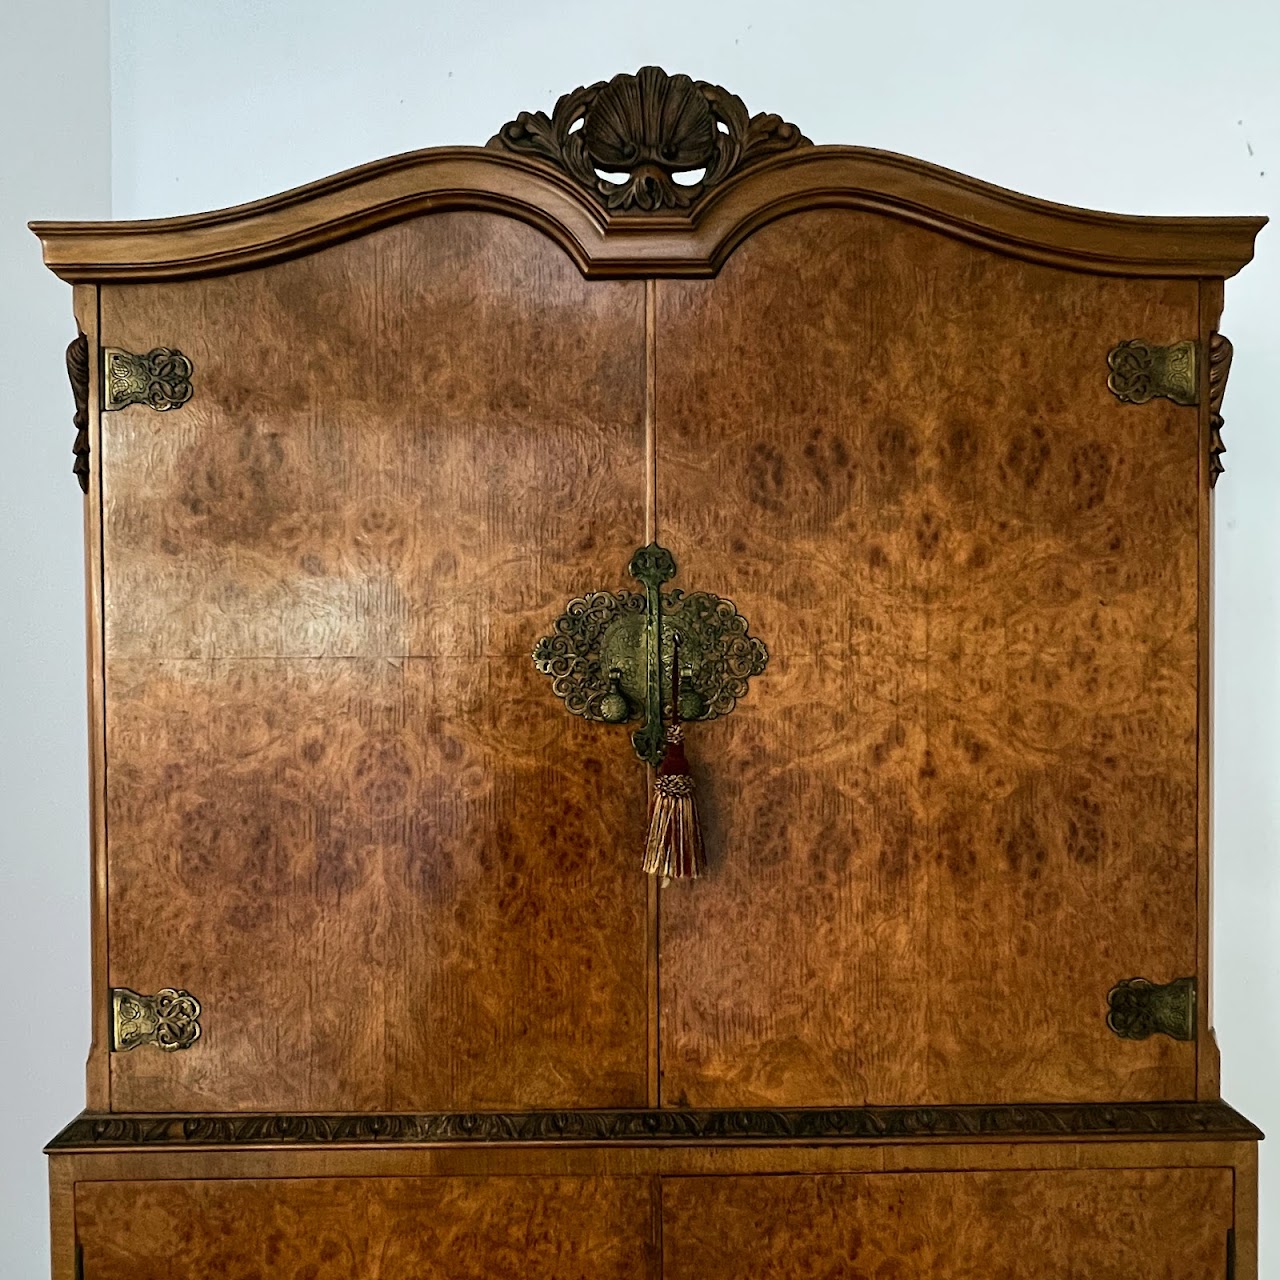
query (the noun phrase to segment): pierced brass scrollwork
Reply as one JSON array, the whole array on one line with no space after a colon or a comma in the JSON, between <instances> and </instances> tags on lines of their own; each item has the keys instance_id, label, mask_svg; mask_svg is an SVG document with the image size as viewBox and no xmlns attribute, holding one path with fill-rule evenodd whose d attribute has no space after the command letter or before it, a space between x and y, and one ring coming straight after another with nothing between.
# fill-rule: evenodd
<instances>
[{"instance_id":1,"label":"pierced brass scrollwork","mask_svg":"<svg viewBox=\"0 0 1280 1280\"><path fill-rule=\"evenodd\" d=\"M123 987L111 990L112 1006L112 1052L124 1052L150 1043L166 1053L189 1049L201 1036L200 1016L202 1011L200 1002L186 990L168 988L148 996Z\"/></svg>"},{"instance_id":2,"label":"pierced brass scrollwork","mask_svg":"<svg viewBox=\"0 0 1280 1280\"><path fill-rule=\"evenodd\" d=\"M1180 405L1193 406L1198 400L1197 343L1185 340L1165 347L1136 338L1122 342L1108 353L1108 388L1121 402L1143 404L1157 397L1167 398Z\"/></svg>"},{"instance_id":3,"label":"pierced brass scrollwork","mask_svg":"<svg viewBox=\"0 0 1280 1280\"><path fill-rule=\"evenodd\" d=\"M597 722L620 723L643 719L643 726L632 735L637 756L655 766L661 758L665 742L663 712L673 654L678 651L681 675L678 718L684 721L710 720L730 713L747 691L749 679L763 673L769 656L764 642L748 634L748 624L731 601L708 593L662 589L677 573L672 553L654 543L639 549L630 562L629 573L643 584L644 591L593 592L571 601L548 635L539 640L532 655L537 670L551 678L553 691L572 713Z\"/></svg>"},{"instance_id":4,"label":"pierced brass scrollwork","mask_svg":"<svg viewBox=\"0 0 1280 1280\"><path fill-rule=\"evenodd\" d=\"M193 364L180 350L162 347L143 354L136 354L117 348L107 348L103 350L105 399L104 411L115 411L134 404L142 404L159 411L166 411L181 407L192 397Z\"/></svg>"},{"instance_id":5,"label":"pierced brass scrollwork","mask_svg":"<svg viewBox=\"0 0 1280 1280\"><path fill-rule=\"evenodd\" d=\"M1195 1011L1196 1003L1196 983L1194 977L1178 978L1167 984L1158 984L1143 978L1125 979L1108 992L1107 1026L1121 1039L1142 1040L1161 1033L1181 1042L1196 1039Z\"/></svg>"}]
</instances>

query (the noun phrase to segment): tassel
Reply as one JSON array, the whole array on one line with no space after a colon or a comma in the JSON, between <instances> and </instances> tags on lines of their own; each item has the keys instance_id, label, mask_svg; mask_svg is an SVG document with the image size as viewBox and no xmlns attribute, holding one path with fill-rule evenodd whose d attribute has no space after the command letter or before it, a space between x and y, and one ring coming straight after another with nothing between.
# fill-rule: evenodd
<instances>
[{"instance_id":1,"label":"tassel","mask_svg":"<svg viewBox=\"0 0 1280 1280\"><path fill-rule=\"evenodd\" d=\"M706 864L694 793L694 785L685 751L679 715L679 659L678 647L673 655L673 681L672 722L667 729L665 750L655 781L643 867L645 872L667 879L699 877L705 870Z\"/></svg>"}]
</instances>

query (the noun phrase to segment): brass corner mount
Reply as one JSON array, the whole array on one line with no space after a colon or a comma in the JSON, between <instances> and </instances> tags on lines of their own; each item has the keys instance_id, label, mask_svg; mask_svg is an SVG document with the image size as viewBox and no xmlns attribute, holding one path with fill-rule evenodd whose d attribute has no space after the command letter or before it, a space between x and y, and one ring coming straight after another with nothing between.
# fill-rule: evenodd
<instances>
[{"instance_id":1,"label":"brass corner mount","mask_svg":"<svg viewBox=\"0 0 1280 1280\"><path fill-rule=\"evenodd\" d=\"M186 990L166 988L148 996L126 988L112 988L111 993L111 1052L127 1052L144 1045L152 1045L164 1052L175 1052L191 1048L200 1037L202 1030L199 1020L202 1012L201 1003Z\"/></svg>"},{"instance_id":2,"label":"brass corner mount","mask_svg":"<svg viewBox=\"0 0 1280 1280\"><path fill-rule=\"evenodd\" d=\"M1144 978L1132 978L1121 981L1108 992L1107 1025L1116 1036L1129 1040L1144 1040L1156 1034L1162 1034L1179 1041L1193 1041L1196 1037L1196 978L1184 976L1165 984L1158 984Z\"/></svg>"}]
</instances>

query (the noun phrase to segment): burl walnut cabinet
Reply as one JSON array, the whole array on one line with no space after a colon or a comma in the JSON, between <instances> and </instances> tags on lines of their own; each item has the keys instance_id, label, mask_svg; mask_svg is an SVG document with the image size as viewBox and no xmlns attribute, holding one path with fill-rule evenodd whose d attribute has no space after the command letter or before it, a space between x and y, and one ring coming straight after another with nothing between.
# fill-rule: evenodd
<instances>
[{"instance_id":1,"label":"burl walnut cabinet","mask_svg":"<svg viewBox=\"0 0 1280 1280\"><path fill-rule=\"evenodd\" d=\"M1248 262L1261 218L1131 218L1046 204L895 154L811 142L719 87L650 68L581 89L505 125L486 147L426 149L231 210L152 222L35 225L50 269L75 286L76 473L86 493L95 1009L86 1111L50 1144L56 1280L465 1280L836 1280L1218 1280L1256 1276L1256 1129L1221 1101L1209 1003L1210 530L1230 345L1218 332L1224 280ZM653 771L680 713L706 865L697 877L643 870L651 807L685 804L689 780Z\"/></svg>"}]
</instances>

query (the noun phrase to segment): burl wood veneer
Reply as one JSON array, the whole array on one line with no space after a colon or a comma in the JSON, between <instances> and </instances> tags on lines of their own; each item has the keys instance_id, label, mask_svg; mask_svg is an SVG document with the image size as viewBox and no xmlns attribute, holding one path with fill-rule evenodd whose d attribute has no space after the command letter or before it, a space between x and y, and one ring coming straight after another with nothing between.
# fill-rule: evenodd
<instances>
[{"instance_id":1,"label":"burl wood veneer","mask_svg":"<svg viewBox=\"0 0 1280 1280\"><path fill-rule=\"evenodd\" d=\"M129 349L160 324L201 369L199 399L168 416L137 407L104 416L107 755L111 962L111 985L145 991L170 984L220 994L199 1053L115 1055L112 1102L123 1109L391 1110L644 1105L646 1096L646 889L617 833L642 827L646 778L623 753L599 753L591 727L550 711L527 651L542 618L600 564L625 559L643 514L643 284L589 283L545 236L506 218L452 214L412 222L264 271L187 284L104 289L103 341Z\"/></svg>"},{"instance_id":2,"label":"burl wood veneer","mask_svg":"<svg viewBox=\"0 0 1280 1280\"><path fill-rule=\"evenodd\" d=\"M647 1180L632 1178L514 1178L500 1177L370 1178L91 1183L78 1195L76 1212L86 1274L105 1280L188 1280L216 1276L221 1280L266 1280L267 1276L317 1280L492 1280L500 1275L532 1280L648 1280L653 1274L655 1204Z\"/></svg>"},{"instance_id":3,"label":"burl wood veneer","mask_svg":"<svg viewBox=\"0 0 1280 1280\"><path fill-rule=\"evenodd\" d=\"M1210 536L1231 346L1219 331L1224 281L1249 261L1260 218L1132 218L1046 204L899 155L821 145L716 86L649 69L583 88L505 125L489 144L403 155L238 209L142 223L36 223L49 267L74 286L75 474L85 490L95 1011L85 1111L50 1144L54 1280L343 1280L835 1278L1254 1280L1257 1130L1221 1101L1209 1005ZM659 885L640 872L650 781L622 729L569 715L529 656L573 597L627 588L631 552L653 540L675 553L679 587L730 598L770 656L732 715L687 727L710 866L704 879ZM116 1024L113 990L195 995L200 1028Z\"/></svg>"},{"instance_id":4,"label":"burl wood veneer","mask_svg":"<svg viewBox=\"0 0 1280 1280\"><path fill-rule=\"evenodd\" d=\"M1109 982L1102 975L1190 974L1197 964L1197 410L1157 400L1137 414L1108 392L1098 355L1129 332L1165 337L1196 331L1198 291L1193 281L1116 280L1016 262L884 217L822 210L773 223L740 247L713 281L659 283L658 504L664 538L686 550L688 578L717 583L768 640L775 657L739 713L697 731L715 875L662 896L663 1100L699 1107L1191 1097L1196 1093L1196 1047L1156 1036L1139 1044L1096 1033Z\"/></svg>"},{"instance_id":5,"label":"burl wood veneer","mask_svg":"<svg viewBox=\"0 0 1280 1280\"><path fill-rule=\"evenodd\" d=\"M906 1280L1020 1280L1028 1276L1165 1280L1218 1280L1225 1273L1227 1233L1233 1222L1232 1172L1228 1169L972 1172L863 1176L675 1178L663 1182L663 1275L669 1280L835 1280L851 1276Z\"/></svg>"}]
</instances>

